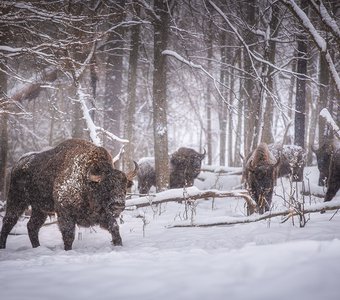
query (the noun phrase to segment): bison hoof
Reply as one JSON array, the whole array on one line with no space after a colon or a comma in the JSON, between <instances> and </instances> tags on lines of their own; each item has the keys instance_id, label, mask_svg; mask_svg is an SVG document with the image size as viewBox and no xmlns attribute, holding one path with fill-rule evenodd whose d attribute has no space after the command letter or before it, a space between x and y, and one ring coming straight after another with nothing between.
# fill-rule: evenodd
<instances>
[{"instance_id":1,"label":"bison hoof","mask_svg":"<svg viewBox=\"0 0 340 300\"><path fill-rule=\"evenodd\" d=\"M120 239L115 239L117 240L112 240L112 244L115 246L122 246L123 244L122 245L122 240Z\"/></svg>"}]
</instances>

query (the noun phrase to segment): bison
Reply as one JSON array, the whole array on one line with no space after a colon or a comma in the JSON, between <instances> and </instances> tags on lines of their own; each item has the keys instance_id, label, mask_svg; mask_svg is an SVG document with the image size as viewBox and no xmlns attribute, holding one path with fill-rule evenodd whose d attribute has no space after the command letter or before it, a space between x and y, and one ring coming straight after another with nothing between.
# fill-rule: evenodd
<instances>
[{"instance_id":1,"label":"bison","mask_svg":"<svg viewBox=\"0 0 340 300\"><path fill-rule=\"evenodd\" d=\"M38 235L40 229L49 214L56 213L58 218L58 225L62 235L65 250L70 250L74 241L76 224L87 227L99 224L103 228L109 231L112 236L112 245L123 245L116 219L125 208L126 189L132 185L132 179L136 174L138 168L135 162L135 170L125 174L121 171L114 168L112 158L108 151L87 141L78 139L70 139L61 143L56 147L46 151L28 154L22 157L12 169L8 195L6 213L3 219L3 224L0 236L0 248L5 248L8 235L17 222L22 213L30 206L32 210L30 219L27 225L28 233L33 248L40 245Z\"/></svg>"},{"instance_id":2,"label":"bison","mask_svg":"<svg viewBox=\"0 0 340 300\"><path fill-rule=\"evenodd\" d=\"M253 152L246 162L245 171L245 175L246 185L248 190L250 194L257 204L258 210L260 214L262 214L270 209L271 204L274 185L276 179L278 166L280 162L280 157L277 161L269 150L267 143L261 143Z\"/></svg>"},{"instance_id":3,"label":"bison","mask_svg":"<svg viewBox=\"0 0 340 300\"><path fill-rule=\"evenodd\" d=\"M190 148L182 147L170 155L170 188L180 188L184 187L193 186L194 180L200 174L202 160L204 159L206 152L202 153L199 153ZM155 162L153 157L146 157L148 158L143 158L138 162L139 166L137 174L139 194L147 194L152 186L156 186Z\"/></svg>"},{"instance_id":4,"label":"bison","mask_svg":"<svg viewBox=\"0 0 340 300\"><path fill-rule=\"evenodd\" d=\"M291 175L294 182L303 180L303 173L306 160L306 152L301 146L293 145L269 144L268 146L269 150L274 156L276 160L281 159L278 168L278 172L277 177L282 177Z\"/></svg>"},{"instance_id":5,"label":"bison","mask_svg":"<svg viewBox=\"0 0 340 300\"><path fill-rule=\"evenodd\" d=\"M340 187L340 141L334 138L332 139L327 139L319 149L315 149L312 145L312 151L316 154L318 167L320 173L318 182L320 186L327 186L327 189L324 201L329 201L333 199Z\"/></svg>"}]
</instances>

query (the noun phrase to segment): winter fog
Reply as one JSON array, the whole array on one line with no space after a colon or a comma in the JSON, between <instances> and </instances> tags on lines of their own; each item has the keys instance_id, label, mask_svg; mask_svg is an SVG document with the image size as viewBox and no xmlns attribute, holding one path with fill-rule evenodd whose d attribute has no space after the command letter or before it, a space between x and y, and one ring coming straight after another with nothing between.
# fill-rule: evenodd
<instances>
[{"instance_id":1,"label":"winter fog","mask_svg":"<svg viewBox=\"0 0 340 300\"><path fill-rule=\"evenodd\" d=\"M340 128L340 3L336 0L160 0L11 1L0 2L0 291L1 299L181 299L267 299L271 298L338 299L340 270Z\"/></svg>"}]
</instances>

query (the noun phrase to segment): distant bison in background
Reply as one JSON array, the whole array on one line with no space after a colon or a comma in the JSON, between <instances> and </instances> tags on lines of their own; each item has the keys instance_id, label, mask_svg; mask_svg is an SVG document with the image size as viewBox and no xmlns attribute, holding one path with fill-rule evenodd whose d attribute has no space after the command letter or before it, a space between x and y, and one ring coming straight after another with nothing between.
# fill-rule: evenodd
<instances>
[{"instance_id":1,"label":"distant bison in background","mask_svg":"<svg viewBox=\"0 0 340 300\"><path fill-rule=\"evenodd\" d=\"M184 187L193 186L194 180L200 174L202 160L204 159L206 152L201 154L190 148L182 147L170 155L170 188L180 188ZM155 162L153 157L146 157L148 158L143 158L138 162L139 168L137 173L139 194L147 194L152 186L156 186Z\"/></svg>"},{"instance_id":2,"label":"distant bison in background","mask_svg":"<svg viewBox=\"0 0 340 300\"><path fill-rule=\"evenodd\" d=\"M112 236L112 244L117 245L123 245L116 219L125 208L126 189L132 185L132 179L136 174L136 169L126 175L122 171L114 169L112 158L106 150L87 141L76 139L70 139L49 150L38 153L31 153L22 157L12 169L7 202L7 206L0 237L0 248L5 248L7 237L23 212L30 205L32 209L31 217L27 225L28 233L32 246L37 248L40 244L38 237L39 230L44 223L48 214L56 213L58 217L58 223L62 236L65 250L70 250L74 241L76 224L87 227L99 224L103 228L109 231Z\"/></svg>"},{"instance_id":3,"label":"distant bison in background","mask_svg":"<svg viewBox=\"0 0 340 300\"><path fill-rule=\"evenodd\" d=\"M323 145L317 149L311 147L313 152L316 154L319 172L320 172L318 185L322 186L327 185L327 191L325 197L325 201L329 201L333 199L340 187L340 140L333 138L335 139L327 139Z\"/></svg>"},{"instance_id":4,"label":"distant bison in background","mask_svg":"<svg viewBox=\"0 0 340 300\"><path fill-rule=\"evenodd\" d=\"M261 143L253 152L248 159L246 163L244 173L244 177L246 182L246 186L250 194L257 204L259 213L262 214L270 209L272 198L273 190L278 170L278 166L280 162L280 159L276 160L275 158L269 150L267 143Z\"/></svg>"},{"instance_id":5,"label":"distant bison in background","mask_svg":"<svg viewBox=\"0 0 340 300\"><path fill-rule=\"evenodd\" d=\"M292 179L294 182L303 180L303 173L306 160L306 152L301 146L293 145L269 144L268 147L270 152L274 155L275 159L280 161L278 168L277 177L282 177L292 175Z\"/></svg>"}]
</instances>

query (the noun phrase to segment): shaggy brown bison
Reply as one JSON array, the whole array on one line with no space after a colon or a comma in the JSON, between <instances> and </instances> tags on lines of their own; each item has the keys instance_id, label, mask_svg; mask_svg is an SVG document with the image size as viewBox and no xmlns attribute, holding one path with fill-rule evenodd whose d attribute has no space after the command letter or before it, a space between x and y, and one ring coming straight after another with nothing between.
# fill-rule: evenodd
<instances>
[{"instance_id":1,"label":"shaggy brown bison","mask_svg":"<svg viewBox=\"0 0 340 300\"><path fill-rule=\"evenodd\" d=\"M318 149L311 147L313 152L316 154L318 167L320 173L319 178L319 185L322 186L326 185L327 189L325 197L325 201L329 201L333 199L340 187L340 141L337 139L327 139L323 145Z\"/></svg>"},{"instance_id":2,"label":"shaggy brown bison","mask_svg":"<svg viewBox=\"0 0 340 300\"><path fill-rule=\"evenodd\" d=\"M294 145L270 144L269 143L268 147L270 151L274 156L276 160L281 159L278 168L278 172L277 177L292 176L292 179L294 182L303 180L303 173L306 160L306 153L304 149L300 146Z\"/></svg>"},{"instance_id":3,"label":"shaggy brown bison","mask_svg":"<svg viewBox=\"0 0 340 300\"><path fill-rule=\"evenodd\" d=\"M206 152L201 154L190 148L182 147L170 155L170 188L180 188L185 187L192 186L195 178L199 175L201 167L202 160L204 159ZM156 186L155 162L153 157L149 157L147 158L143 158L138 162L139 168L137 173L139 194L147 194L152 186Z\"/></svg>"},{"instance_id":4,"label":"shaggy brown bison","mask_svg":"<svg viewBox=\"0 0 340 300\"><path fill-rule=\"evenodd\" d=\"M274 185L277 174L277 169L281 159L276 160L270 152L266 143L261 143L253 152L251 156L248 159L245 168L245 174L246 186L250 194L257 204L259 213L262 214L270 209L271 204Z\"/></svg>"},{"instance_id":5,"label":"shaggy brown bison","mask_svg":"<svg viewBox=\"0 0 340 300\"><path fill-rule=\"evenodd\" d=\"M0 237L0 248L5 248L8 235L26 208L31 205L32 213L27 225L28 233L32 246L37 248L40 244L38 237L39 230L44 223L48 214L57 213L58 223L62 236L65 250L70 250L74 241L76 224L87 227L98 224L111 233L113 245L123 245L116 219L125 208L126 189L132 185L132 179L136 173L136 169L126 175L122 172L114 168L112 158L106 150L87 141L76 139L70 139L47 151L28 154L22 157L12 169L7 202L7 206Z\"/></svg>"}]
</instances>

